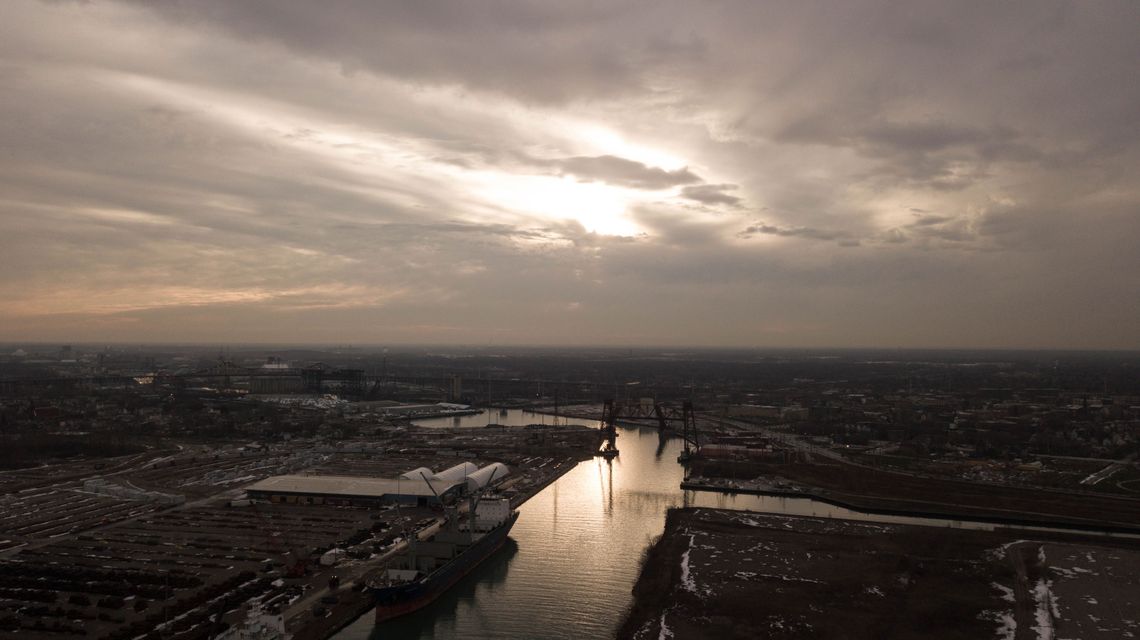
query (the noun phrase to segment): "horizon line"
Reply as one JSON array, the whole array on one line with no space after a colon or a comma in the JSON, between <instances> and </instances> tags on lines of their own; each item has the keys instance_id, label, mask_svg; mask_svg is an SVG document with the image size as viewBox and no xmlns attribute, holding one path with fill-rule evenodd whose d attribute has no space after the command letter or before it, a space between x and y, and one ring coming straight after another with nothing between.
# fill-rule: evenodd
<instances>
[{"instance_id":1,"label":"horizon line","mask_svg":"<svg viewBox=\"0 0 1140 640\"><path fill-rule=\"evenodd\" d=\"M1020 346L997 347L991 346L876 346L863 345L845 346L794 346L667 344L636 344L534 343L500 344L409 342L364 342L358 343L298 342L182 341L128 341L0 340L0 346L108 346L210 348L309 348L332 349L443 348L476 350L497 349L554 349L609 350L756 351L906 351L1045 352L1126 353L1140 353L1140 347L1088 347Z\"/></svg>"}]
</instances>

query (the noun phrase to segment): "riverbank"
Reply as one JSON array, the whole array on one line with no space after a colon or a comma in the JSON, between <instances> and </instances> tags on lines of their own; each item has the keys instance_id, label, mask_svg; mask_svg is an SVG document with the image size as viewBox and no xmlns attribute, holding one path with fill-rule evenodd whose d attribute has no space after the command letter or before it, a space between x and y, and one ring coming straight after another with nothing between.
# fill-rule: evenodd
<instances>
[{"instance_id":1,"label":"riverbank","mask_svg":"<svg viewBox=\"0 0 1140 640\"><path fill-rule=\"evenodd\" d=\"M965 520L979 520L1017 525L1095 529L1123 533L1140 533L1140 500L1125 497L1078 495L1068 495L1054 491L1040 491L1030 488L997 486L884 471L836 462L803 462L777 463L716 460L700 460L689 466L690 478L704 478L702 484L718 484L710 479L733 482L742 487L758 479L763 484L785 483L811 498L862 511Z\"/></svg>"},{"instance_id":2,"label":"riverbank","mask_svg":"<svg viewBox=\"0 0 1140 640\"><path fill-rule=\"evenodd\" d=\"M1012 539L1012 534L789 516L700 508L670 509L663 535L647 552L634 590L634 604L616 636L621 639L771 638L924 638L943 639L1036 637L1031 629L1089 638L1129 637L1139 624L1127 616L1140 600L1140 589L1133 577L1140 566L1140 545L1118 541L1093 543L1073 536L1045 535L1037 542Z\"/></svg>"},{"instance_id":3,"label":"riverbank","mask_svg":"<svg viewBox=\"0 0 1140 640\"><path fill-rule=\"evenodd\" d=\"M1000 513L989 511L983 514L967 509L957 509L958 505L941 505L937 503L878 500L867 496L842 495L811 488L781 488L774 483L762 482L739 483L713 480L687 480L680 485L683 490L700 491L729 494L756 495L798 499L806 499L868 514L962 522L989 523L1010 528L1045 528L1055 530L1067 530L1080 534L1118 535L1140 538L1140 525L1131 527L1107 524L1097 521L1061 520L1054 518L1035 518L1019 512Z\"/></svg>"}]
</instances>

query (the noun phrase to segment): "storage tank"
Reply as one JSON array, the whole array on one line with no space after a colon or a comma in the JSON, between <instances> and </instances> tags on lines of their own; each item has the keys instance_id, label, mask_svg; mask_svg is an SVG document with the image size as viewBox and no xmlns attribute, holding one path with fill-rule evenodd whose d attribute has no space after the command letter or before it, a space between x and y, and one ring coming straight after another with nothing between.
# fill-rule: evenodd
<instances>
[{"instance_id":1,"label":"storage tank","mask_svg":"<svg viewBox=\"0 0 1140 640\"><path fill-rule=\"evenodd\" d=\"M430 468L424 467L419 467L403 474L399 477L403 479L417 480L422 481L423 477L432 478L434 473Z\"/></svg>"},{"instance_id":2,"label":"storage tank","mask_svg":"<svg viewBox=\"0 0 1140 640\"><path fill-rule=\"evenodd\" d=\"M435 475L433 479L456 483L462 482L470 475L478 470L477 466L470 462L465 462L445 470Z\"/></svg>"},{"instance_id":3,"label":"storage tank","mask_svg":"<svg viewBox=\"0 0 1140 640\"><path fill-rule=\"evenodd\" d=\"M483 488L492 481L497 482L506 477L510 472L507 466L498 462L494 462L476 471L468 476L467 481L469 491L475 491Z\"/></svg>"}]
</instances>

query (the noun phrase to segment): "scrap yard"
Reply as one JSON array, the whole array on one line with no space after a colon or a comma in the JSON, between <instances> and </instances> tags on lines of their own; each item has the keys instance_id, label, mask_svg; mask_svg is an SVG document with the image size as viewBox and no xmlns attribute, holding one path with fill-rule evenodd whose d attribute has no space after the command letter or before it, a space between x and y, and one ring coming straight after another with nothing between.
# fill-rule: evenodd
<instances>
[{"instance_id":1,"label":"scrap yard","mask_svg":"<svg viewBox=\"0 0 1140 640\"><path fill-rule=\"evenodd\" d=\"M423 429L404 425L378 436L347 440L211 446L196 444L104 461L98 468L85 461L4 473L0 545L0 638L85 636L95 638L212 638L245 621L251 600L260 604L258 612L296 637L325 637L362 613L368 601L360 592L365 576L402 547L409 536L426 534L439 524L441 513L432 498L410 491L417 482L400 474L440 472L466 462L471 470L499 464L492 485L518 505L590 454L597 444L594 430L575 426L466 429ZM401 494L357 497L261 493L246 490L279 478L336 479L365 487L390 478ZM467 487L462 473L455 488Z\"/></svg>"}]
</instances>

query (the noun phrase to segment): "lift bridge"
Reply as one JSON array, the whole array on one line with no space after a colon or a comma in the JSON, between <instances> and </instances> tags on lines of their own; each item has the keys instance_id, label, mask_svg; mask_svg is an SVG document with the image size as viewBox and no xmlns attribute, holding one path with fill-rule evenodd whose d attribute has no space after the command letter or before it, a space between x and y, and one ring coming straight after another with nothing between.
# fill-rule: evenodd
<instances>
[{"instance_id":1,"label":"lift bridge","mask_svg":"<svg viewBox=\"0 0 1140 640\"><path fill-rule=\"evenodd\" d=\"M610 458L618 455L616 426L618 422L641 424L656 424L659 435L680 435L684 442L684 449L679 459L686 460L700 451L700 440L691 401L685 401L680 408L656 402L651 405L644 403L624 405L607 398L604 403L600 431L601 443L598 454Z\"/></svg>"}]
</instances>

